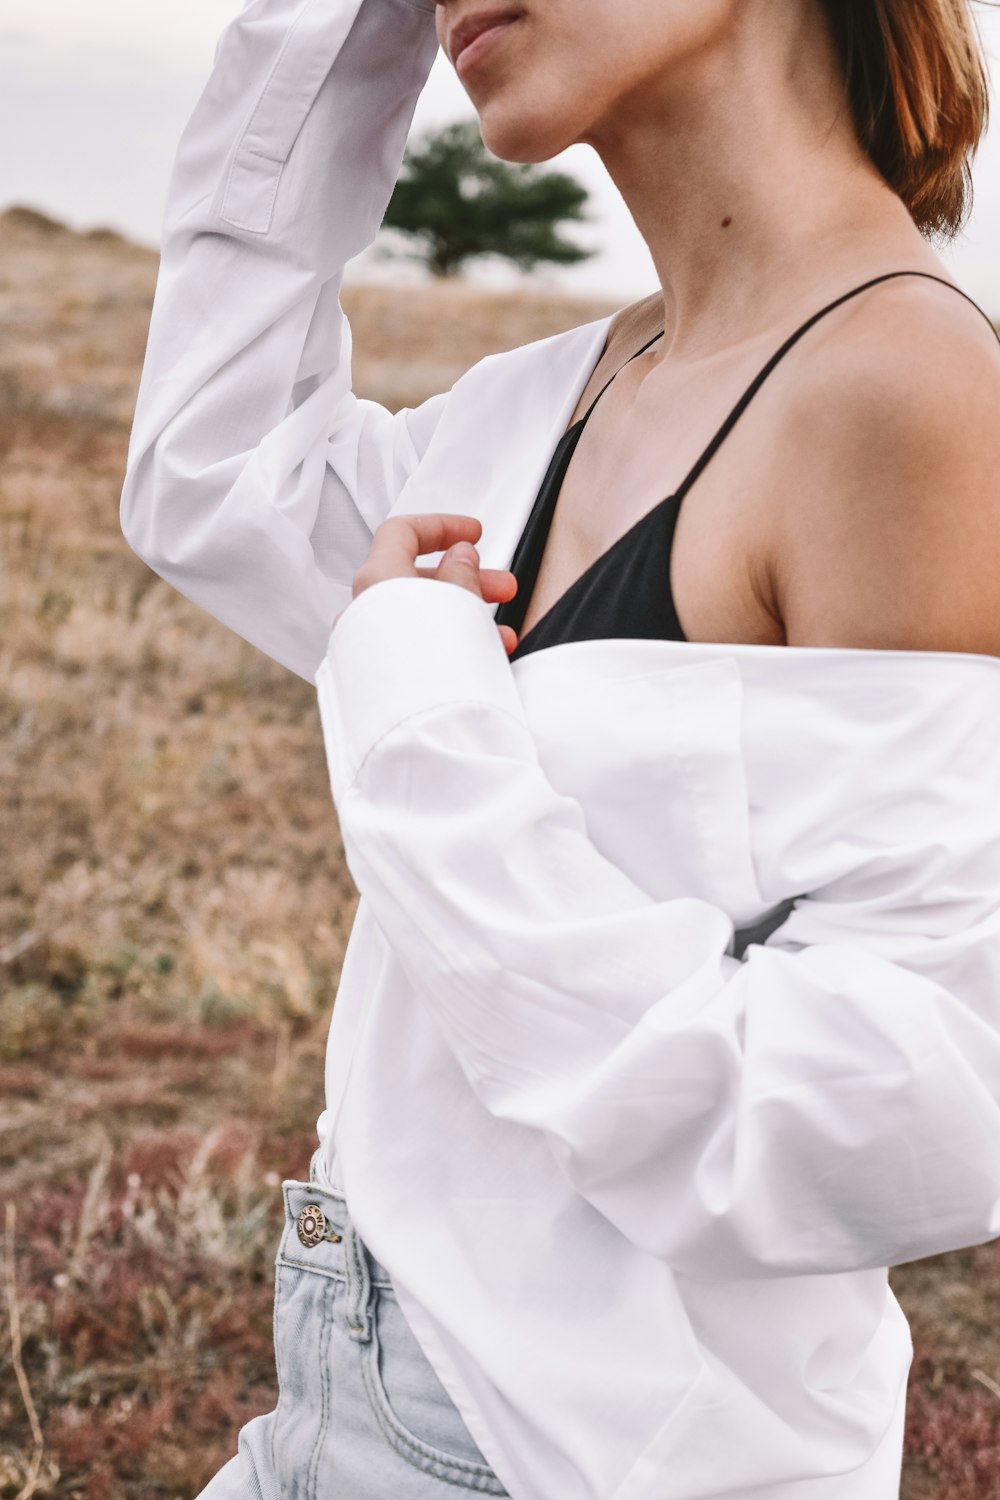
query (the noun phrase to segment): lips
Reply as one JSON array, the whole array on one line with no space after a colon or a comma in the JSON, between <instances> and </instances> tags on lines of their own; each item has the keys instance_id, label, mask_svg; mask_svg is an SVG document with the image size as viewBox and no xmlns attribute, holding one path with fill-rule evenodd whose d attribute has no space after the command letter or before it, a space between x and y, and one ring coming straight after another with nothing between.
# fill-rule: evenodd
<instances>
[{"instance_id":1,"label":"lips","mask_svg":"<svg viewBox=\"0 0 1000 1500\"><path fill-rule=\"evenodd\" d=\"M455 65L462 50L484 32L495 26L515 20L523 14L522 10L510 7L485 10L463 17L450 32L448 42L448 50L451 63Z\"/></svg>"}]
</instances>

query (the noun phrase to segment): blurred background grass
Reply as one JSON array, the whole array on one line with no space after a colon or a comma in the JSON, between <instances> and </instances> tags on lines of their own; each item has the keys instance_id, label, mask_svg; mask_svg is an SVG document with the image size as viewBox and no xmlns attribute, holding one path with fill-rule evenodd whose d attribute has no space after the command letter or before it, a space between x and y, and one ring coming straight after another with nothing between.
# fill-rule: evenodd
<instances>
[{"instance_id":1,"label":"blurred background grass","mask_svg":"<svg viewBox=\"0 0 1000 1500\"><path fill-rule=\"evenodd\" d=\"M322 1097L325 1034L357 897L343 860L313 691L182 599L132 555L119 533L118 503L158 257L109 230L78 233L30 209L0 214L0 1198L5 1208L0 1357L0 1497L58 1496L70 1500L189 1500L234 1450L239 1425L275 1403L271 1334L272 1261L281 1225L280 1180L306 1174ZM1000 1242L893 1270L892 1283L912 1323L916 1351L908 1409L903 1500L1000 1500ZM343 301L354 331L356 390L395 409L447 388L478 358L610 313L615 304L568 296L485 291L461 285L346 286Z\"/></svg>"}]
</instances>

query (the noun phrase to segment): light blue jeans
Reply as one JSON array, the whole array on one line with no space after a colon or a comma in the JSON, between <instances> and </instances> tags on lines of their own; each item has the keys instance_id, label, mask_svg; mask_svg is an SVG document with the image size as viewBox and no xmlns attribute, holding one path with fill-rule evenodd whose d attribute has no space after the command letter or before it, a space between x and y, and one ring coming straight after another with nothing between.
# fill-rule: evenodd
<instances>
[{"instance_id":1,"label":"light blue jeans","mask_svg":"<svg viewBox=\"0 0 1000 1500\"><path fill-rule=\"evenodd\" d=\"M474 1442L462 1418L404 1320L388 1273L372 1256L351 1224L344 1195L313 1182L284 1182L285 1224L276 1259L274 1336L280 1400L274 1410L249 1422L239 1433L237 1454L210 1481L197 1500L443 1500L461 1490L497 1496L508 1494Z\"/></svg>"}]
</instances>

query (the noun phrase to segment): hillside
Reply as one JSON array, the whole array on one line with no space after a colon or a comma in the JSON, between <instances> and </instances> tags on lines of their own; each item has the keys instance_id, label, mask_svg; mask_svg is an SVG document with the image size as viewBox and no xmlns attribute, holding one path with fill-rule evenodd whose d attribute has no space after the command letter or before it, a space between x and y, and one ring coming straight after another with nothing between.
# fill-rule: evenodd
<instances>
[{"instance_id":1,"label":"hillside","mask_svg":"<svg viewBox=\"0 0 1000 1500\"><path fill-rule=\"evenodd\" d=\"M73 1500L189 1500L233 1449L239 1423L274 1404L270 1274L281 1213L279 1181L306 1172L322 1093L322 1049L356 896L343 862L312 688L267 660L174 593L131 554L118 531L118 500L158 258L106 229L79 234L27 208L0 214L0 806L4 833L0 909L0 1196L6 1204L5 1317L0 1320L0 1497L33 1493ZM913 1325L916 1351L908 1421L904 1500L1000 1500L1000 1244L899 1268L891 1279ZM455 284L403 290L347 285L343 298L355 335L355 389L396 409L447 387L478 358L611 312L611 305L564 298L490 295Z\"/></svg>"},{"instance_id":2,"label":"hillside","mask_svg":"<svg viewBox=\"0 0 1000 1500\"><path fill-rule=\"evenodd\" d=\"M134 401L158 261L157 254L103 228L80 234L31 208L14 207L0 214L0 325L5 333L0 353L0 391L16 402L28 402L62 414L92 414L107 422L128 423ZM359 395L377 399L394 410L446 389L478 359L613 312L618 303L540 294L529 297L486 292L458 283L434 283L418 289L346 283L341 299L354 335L354 387Z\"/></svg>"}]
</instances>

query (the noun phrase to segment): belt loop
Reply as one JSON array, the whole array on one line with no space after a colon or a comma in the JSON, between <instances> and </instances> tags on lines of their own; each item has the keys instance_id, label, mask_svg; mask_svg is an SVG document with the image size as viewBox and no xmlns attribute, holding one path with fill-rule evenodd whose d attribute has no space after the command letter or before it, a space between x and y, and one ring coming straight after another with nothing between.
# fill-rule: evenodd
<instances>
[{"instance_id":1,"label":"belt loop","mask_svg":"<svg viewBox=\"0 0 1000 1500\"><path fill-rule=\"evenodd\" d=\"M348 1221L345 1239L348 1296L347 1301L347 1319L351 1339L359 1343L371 1341L371 1285L365 1249L352 1221Z\"/></svg>"}]
</instances>

